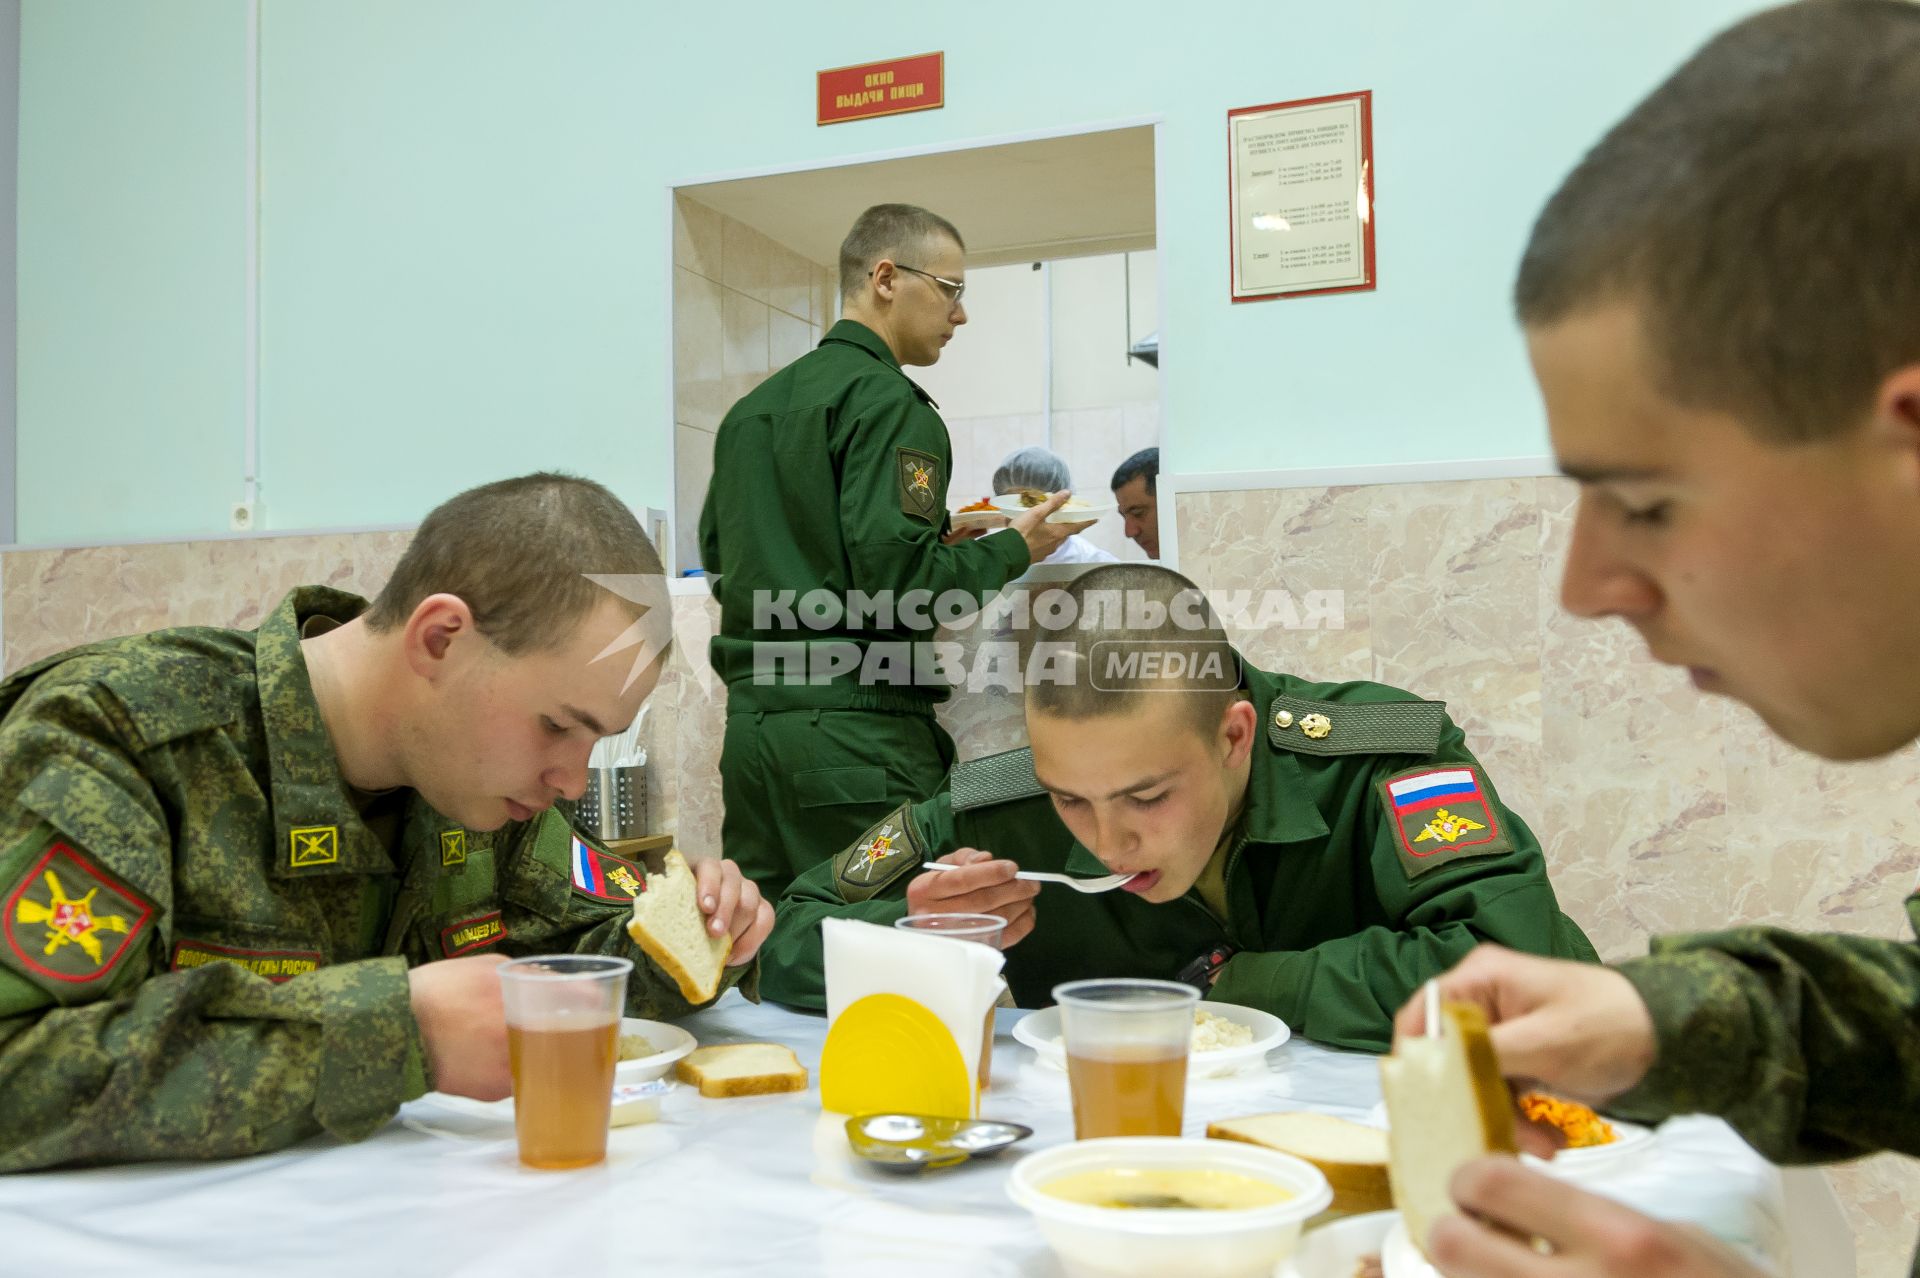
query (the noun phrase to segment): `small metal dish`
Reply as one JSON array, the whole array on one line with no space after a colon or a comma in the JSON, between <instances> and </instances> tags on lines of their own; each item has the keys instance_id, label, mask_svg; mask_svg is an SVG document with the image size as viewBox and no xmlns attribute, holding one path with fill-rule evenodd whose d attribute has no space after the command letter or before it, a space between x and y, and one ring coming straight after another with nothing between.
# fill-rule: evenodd
<instances>
[{"instance_id":1,"label":"small metal dish","mask_svg":"<svg viewBox=\"0 0 1920 1278\"><path fill-rule=\"evenodd\" d=\"M1033 1134L1029 1127L995 1120L972 1120L898 1113L875 1113L848 1118L845 1127L852 1150L864 1160L891 1171L912 1172L955 1165L972 1158L992 1155Z\"/></svg>"}]
</instances>

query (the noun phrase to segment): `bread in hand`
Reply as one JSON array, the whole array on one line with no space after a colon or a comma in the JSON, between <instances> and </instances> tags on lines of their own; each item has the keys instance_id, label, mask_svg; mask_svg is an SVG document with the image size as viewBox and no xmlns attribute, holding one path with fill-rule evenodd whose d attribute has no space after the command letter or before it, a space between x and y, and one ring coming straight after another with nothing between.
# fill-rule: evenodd
<instances>
[{"instance_id":1,"label":"bread in hand","mask_svg":"<svg viewBox=\"0 0 1920 1278\"><path fill-rule=\"evenodd\" d=\"M731 934L714 937L708 929L708 919L698 906L696 877L681 853L675 848L665 854L662 873L646 875L645 890L634 898L632 916L626 927L631 937L659 968L674 979L683 998L698 1006L714 999L732 946Z\"/></svg>"},{"instance_id":2,"label":"bread in hand","mask_svg":"<svg viewBox=\"0 0 1920 1278\"><path fill-rule=\"evenodd\" d=\"M676 1064L676 1075L681 1081L696 1085L703 1097L724 1097L770 1094L805 1090L808 1084L807 1072L789 1047L769 1043L742 1043L717 1045L698 1048Z\"/></svg>"},{"instance_id":3,"label":"bread in hand","mask_svg":"<svg viewBox=\"0 0 1920 1278\"><path fill-rule=\"evenodd\" d=\"M1439 1035L1397 1038L1392 1052L1378 1063L1389 1119L1389 1174L1394 1200L1401 1212L1409 1237L1425 1256L1430 1229L1439 1218L1457 1211L1450 1192L1451 1177L1462 1164L1487 1154L1517 1154L1512 1099L1491 1044L1485 1013L1476 1005L1448 1001L1441 1010Z\"/></svg>"},{"instance_id":4,"label":"bread in hand","mask_svg":"<svg viewBox=\"0 0 1920 1278\"><path fill-rule=\"evenodd\" d=\"M1381 1129L1329 1115L1298 1111L1260 1114L1214 1122L1206 1129L1209 1138L1233 1140L1264 1146L1309 1162L1323 1173L1333 1191L1332 1211L1353 1214L1391 1209L1393 1201L1389 1182L1387 1133Z\"/></svg>"}]
</instances>

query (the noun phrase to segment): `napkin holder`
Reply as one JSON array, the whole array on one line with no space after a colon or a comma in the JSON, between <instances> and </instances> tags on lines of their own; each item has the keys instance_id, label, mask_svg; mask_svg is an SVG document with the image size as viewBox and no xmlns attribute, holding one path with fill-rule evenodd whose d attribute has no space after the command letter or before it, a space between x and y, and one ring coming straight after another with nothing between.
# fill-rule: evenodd
<instances>
[{"instance_id":1,"label":"napkin holder","mask_svg":"<svg viewBox=\"0 0 1920 1278\"><path fill-rule=\"evenodd\" d=\"M981 1028L999 993L1004 957L992 947L932 934L901 931L854 920L828 919L822 924L829 1024L819 1072L823 1109L853 1115L876 1112L910 1113L964 1119L978 1116L977 1066L983 1046Z\"/></svg>"}]
</instances>

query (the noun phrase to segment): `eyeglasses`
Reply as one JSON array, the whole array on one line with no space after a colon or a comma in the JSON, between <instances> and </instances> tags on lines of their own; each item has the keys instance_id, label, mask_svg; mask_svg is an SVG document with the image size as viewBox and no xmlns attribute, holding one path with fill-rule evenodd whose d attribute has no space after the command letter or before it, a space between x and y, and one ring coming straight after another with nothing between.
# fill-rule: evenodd
<instances>
[{"instance_id":1,"label":"eyeglasses","mask_svg":"<svg viewBox=\"0 0 1920 1278\"><path fill-rule=\"evenodd\" d=\"M950 303L956 305L961 302L966 286L964 281L957 281L936 275L930 272L895 262L895 268L928 278L937 285Z\"/></svg>"}]
</instances>

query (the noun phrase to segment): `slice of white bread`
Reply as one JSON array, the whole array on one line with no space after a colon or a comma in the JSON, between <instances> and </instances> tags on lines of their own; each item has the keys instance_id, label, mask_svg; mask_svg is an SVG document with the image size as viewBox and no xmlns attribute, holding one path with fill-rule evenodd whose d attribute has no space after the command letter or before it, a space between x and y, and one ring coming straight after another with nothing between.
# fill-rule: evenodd
<instances>
[{"instance_id":1,"label":"slice of white bread","mask_svg":"<svg viewBox=\"0 0 1920 1278\"><path fill-rule=\"evenodd\" d=\"M676 1075L680 1080L697 1086L703 1097L724 1097L768 1094L806 1090L808 1083L807 1072L789 1047L768 1043L737 1043L698 1048L676 1064Z\"/></svg>"},{"instance_id":2,"label":"slice of white bread","mask_svg":"<svg viewBox=\"0 0 1920 1278\"><path fill-rule=\"evenodd\" d=\"M1401 1213L1409 1236L1424 1255L1431 1226L1440 1218L1458 1211L1450 1195L1450 1181L1461 1164L1489 1153L1517 1154L1512 1097L1501 1074L1483 1011L1477 1005L1449 1002L1440 1009L1441 1034L1397 1039L1392 1053L1378 1063L1389 1120L1389 1171L1394 1200Z\"/></svg>"},{"instance_id":3,"label":"slice of white bread","mask_svg":"<svg viewBox=\"0 0 1920 1278\"><path fill-rule=\"evenodd\" d=\"M1388 1210L1393 1202L1388 1173L1388 1136L1384 1130L1333 1116L1309 1112L1277 1112L1211 1122L1206 1132L1210 1138L1233 1140L1264 1146L1310 1162L1324 1174L1333 1192L1332 1211L1349 1214Z\"/></svg>"},{"instance_id":4,"label":"slice of white bread","mask_svg":"<svg viewBox=\"0 0 1920 1278\"><path fill-rule=\"evenodd\" d=\"M646 875L645 890L634 898L633 914L626 927L631 937L657 966L675 980L682 996L691 1004L704 1004L714 998L732 945L731 934L716 938L707 929L708 920L697 904L697 878L677 848L666 852L662 873Z\"/></svg>"}]
</instances>

